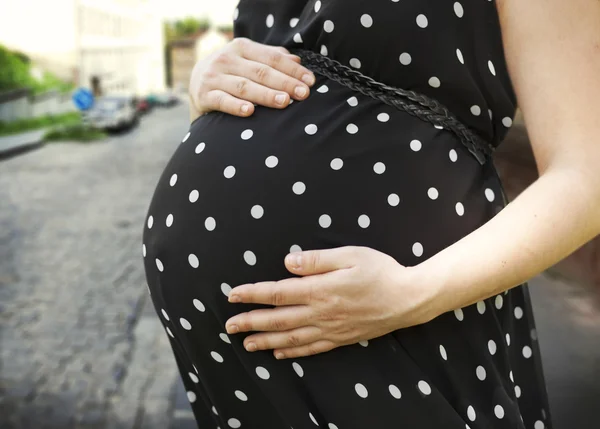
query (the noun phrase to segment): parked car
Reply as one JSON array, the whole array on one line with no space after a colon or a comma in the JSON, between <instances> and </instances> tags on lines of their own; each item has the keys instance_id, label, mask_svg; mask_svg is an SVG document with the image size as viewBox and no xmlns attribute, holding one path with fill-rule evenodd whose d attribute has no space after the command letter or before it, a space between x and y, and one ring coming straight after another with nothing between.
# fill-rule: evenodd
<instances>
[{"instance_id":1,"label":"parked car","mask_svg":"<svg viewBox=\"0 0 600 429\"><path fill-rule=\"evenodd\" d=\"M166 93L158 94L156 97L156 101L158 105L165 107L170 107L178 104L180 100L179 99L174 93L170 92L164 92Z\"/></svg>"},{"instance_id":2,"label":"parked car","mask_svg":"<svg viewBox=\"0 0 600 429\"><path fill-rule=\"evenodd\" d=\"M136 107L136 101L134 97L123 95L113 95L111 96L104 96L97 99L91 109L84 114L83 120L86 124L98 129L113 130L129 128L137 124L138 120L138 113Z\"/></svg>"}]
</instances>

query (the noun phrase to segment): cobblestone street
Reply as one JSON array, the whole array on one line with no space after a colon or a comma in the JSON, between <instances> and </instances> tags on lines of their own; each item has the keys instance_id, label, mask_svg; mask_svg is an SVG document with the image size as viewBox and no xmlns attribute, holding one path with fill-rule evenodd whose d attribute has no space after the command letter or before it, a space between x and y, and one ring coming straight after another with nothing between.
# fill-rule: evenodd
<instances>
[{"instance_id":1,"label":"cobblestone street","mask_svg":"<svg viewBox=\"0 0 600 429\"><path fill-rule=\"evenodd\" d=\"M142 262L141 238L144 216L160 172L189 126L186 104L170 109L159 109L142 119L140 127L94 144L48 144L41 148L0 162L0 429L194 429L185 393L179 382L167 337L149 301ZM555 429L597 429L600 424L595 414L600 400L600 301L598 292L572 285L544 274L530 282L555 425Z\"/></svg>"}]
</instances>

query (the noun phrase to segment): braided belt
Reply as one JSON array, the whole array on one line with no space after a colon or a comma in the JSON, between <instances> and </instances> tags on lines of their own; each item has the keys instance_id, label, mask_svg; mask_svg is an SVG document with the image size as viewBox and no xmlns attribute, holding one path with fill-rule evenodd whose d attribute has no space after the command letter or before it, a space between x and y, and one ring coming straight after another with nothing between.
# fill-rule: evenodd
<instances>
[{"instance_id":1,"label":"braided belt","mask_svg":"<svg viewBox=\"0 0 600 429\"><path fill-rule=\"evenodd\" d=\"M493 153L494 147L455 117L449 110L435 99L419 93L389 86L379 82L357 71L334 60L315 52L303 49L291 49L290 52L301 57L302 64L314 72L325 76L349 88L359 92L428 122L443 128L455 134L474 157L483 165Z\"/></svg>"}]
</instances>

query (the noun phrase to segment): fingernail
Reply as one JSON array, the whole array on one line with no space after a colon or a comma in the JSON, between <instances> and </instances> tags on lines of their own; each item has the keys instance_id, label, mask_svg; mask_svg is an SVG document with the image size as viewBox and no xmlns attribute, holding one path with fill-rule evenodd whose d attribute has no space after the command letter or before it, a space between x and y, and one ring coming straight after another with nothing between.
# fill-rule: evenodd
<instances>
[{"instance_id":1,"label":"fingernail","mask_svg":"<svg viewBox=\"0 0 600 429\"><path fill-rule=\"evenodd\" d=\"M238 326L236 325L231 325L227 328L227 332L230 334L234 334L238 332L239 330Z\"/></svg>"},{"instance_id":2,"label":"fingernail","mask_svg":"<svg viewBox=\"0 0 600 429\"><path fill-rule=\"evenodd\" d=\"M246 349L248 352L252 352L257 350L257 347L255 343L251 342L246 345Z\"/></svg>"},{"instance_id":3,"label":"fingernail","mask_svg":"<svg viewBox=\"0 0 600 429\"><path fill-rule=\"evenodd\" d=\"M241 302L241 297L238 295L229 295L228 300L232 303L237 303Z\"/></svg>"},{"instance_id":4,"label":"fingernail","mask_svg":"<svg viewBox=\"0 0 600 429\"><path fill-rule=\"evenodd\" d=\"M275 358L279 360L284 358L284 354L282 352L278 352L275 354Z\"/></svg>"},{"instance_id":5,"label":"fingernail","mask_svg":"<svg viewBox=\"0 0 600 429\"><path fill-rule=\"evenodd\" d=\"M242 104L241 111L244 113L248 113L249 109L250 109L249 105L245 104L243 106Z\"/></svg>"},{"instance_id":6,"label":"fingernail","mask_svg":"<svg viewBox=\"0 0 600 429\"><path fill-rule=\"evenodd\" d=\"M288 265L289 265L295 268L299 268L301 266L302 262L302 258L301 254L298 254L294 253L292 254L288 254L286 258L287 258Z\"/></svg>"},{"instance_id":7,"label":"fingernail","mask_svg":"<svg viewBox=\"0 0 600 429\"><path fill-rule=\"evenodd\" d=\"M286 97L286 96L282 94L278 94L275 96L275 100L278 105L283 105L285 101Z\"/></svg>"},{"instance_id":8,"label":"fingernail","mask_svg":"<svg viewBox=\"0 0 600 429\"><path fill-rule=\"evenodd\" d=\"M309 74L305 74L302 78L302 81L308 85L311 86L313 85L315 81L315 77L313 75Z\"/></svg>"},{"instance_id":9,"label":"fingernail","mask_svg":"<svg viewBox=\"0 0 600 429\"><path fill-rule=\"evenodd\" d=\"M295 88L295 94L299 97L303 97L305 96L307 92L306 88L299 86Z\"/></svg>"}]
</instances>

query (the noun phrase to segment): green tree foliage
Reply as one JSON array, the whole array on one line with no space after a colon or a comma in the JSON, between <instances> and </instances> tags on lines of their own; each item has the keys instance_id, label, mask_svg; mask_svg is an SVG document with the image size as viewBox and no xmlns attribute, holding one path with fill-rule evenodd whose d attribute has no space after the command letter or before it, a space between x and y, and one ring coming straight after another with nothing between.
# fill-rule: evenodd
<instances>
[{"instance_id":1,"label":"green tree foliage","mask_svg":"<svg viewBox=\"0 0 600 429\"><path fill-rule=\"evenodd\" d=\"M184 37L190 36L197 32L207 30L211 25L210 20L206 18L187 17L179 20L169 22L165 22L164 26L165 36L165 41L168 42Z\"/></svg>"}]
</instances>

